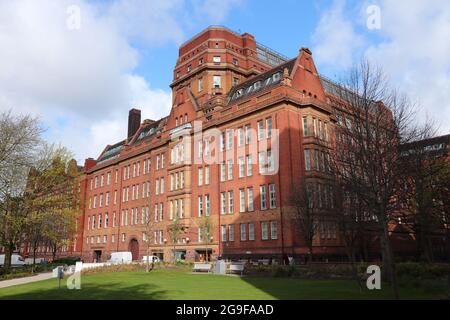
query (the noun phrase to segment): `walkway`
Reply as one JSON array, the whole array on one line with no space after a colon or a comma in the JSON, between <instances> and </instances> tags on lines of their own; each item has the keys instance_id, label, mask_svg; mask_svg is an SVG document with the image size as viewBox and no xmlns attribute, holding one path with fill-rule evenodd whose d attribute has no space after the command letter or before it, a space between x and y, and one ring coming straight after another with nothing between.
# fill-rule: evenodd
<instances>
[{"instance_id":1,"label":"walkway","mask_svg":"<svg viewBox=\"0 0 450 320\"><path fill-rule=\"evenodd\" d=\"M24 284L45 280L52 278L52 272L48 272L50 273L43 273L29 277L19 278L8 280L0 281L0 288L4 288L12 286Z\"/></svg>"}]
</instances>

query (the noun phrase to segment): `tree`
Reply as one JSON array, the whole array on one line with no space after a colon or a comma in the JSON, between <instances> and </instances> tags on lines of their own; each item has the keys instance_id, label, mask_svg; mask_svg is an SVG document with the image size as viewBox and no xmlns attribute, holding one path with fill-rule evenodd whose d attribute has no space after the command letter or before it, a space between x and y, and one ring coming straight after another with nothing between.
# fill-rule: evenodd
<instances>
[{"instance_id":1,"label":"tree","mask_svg":"<svg viewBox=\"0 0 450 320\"><path fill-rule=\"evenodd\" d=\"M292 219L296 226L308 249L308 260L309 262L313 261L313 241L318 230L319 222L322 217L321 213L318 207L318 200L314 185L312 182L307 182L304 180L293 186L291 192L289 200L290 205L292 208Z\"/></svg>"},{"instance_id":2,"label":"tree","mask_svg":"<svg viewBox=\"0 0 450 320\"><path fill-rule=\"evenodd\" d=\"M170 239L173 246L173 261L175 264L176 260L176 244L178 243L180 236L184 230L184 226L183 225L180 221L178 217L175 217L173 221L170 225L168 225L167 229L169 236Z\"/></svg>"},{"instance_id":3,"label":"tree","mask_svg":"<svg viewBox=\"0 0 450 320\"><path fill-rule=\"evenodd\" d=\"M431 263L434 259L432 245L432 238L438 236L442 236L447 229L446 225L448 212L445 206L450 196L450 163L447 157L447 149L439 141L431 138L436 131L429 127L425 127L422 133L419 141L412 142L401 146L401 165L403 175L399 181L400 198L399 219L406 226L415 234L418 247L419 258Z\"/></svg>"},{"instance_id":4,"label":"tree","mask_svg":"<svg viewBox=\"0 0 450 320\"><path fill-rule=\"evenodd\" d=\"M146 272L150 272L154 268L154 264L153 257L150 264L150 255L151 251L152 239L154 242L154 236L155 222L148 215L148 210L147 212L144 221L144 225L143 225L145 237L146 247L147 256L146 263Z\"/></svg>"},{"instance_id":5,"label":"tree","mask_svg":"<svg viewBox=\"0 0 450 320\"><path fill-rule=\"evenodd\" d=\"M211 242L212 232L213 228L213 224L212 219L208 216L204 216L204 217L200 219L197 223L199 235L199 240L200 240L204 243L205 247L206 261L207 263L209 260L208 250Z\"/></svg>"},{"instance_id":6,"label":"tree","mask_svg":"<svg viewBox=\"0 0 450 320\"><path fill-rule=\"evenodd\" d=\"M14 250L22 241L24 234L24 229L30 210L28 210L29 203L26 198L26 192L27 180L30 169L35 164L37 157L37 152L41 144L41 136L42 130L37 119L30 116L13 116L9 111L0 114L0 243L5 249L5 269L9 270L11 263L11 257Z\"/></svg>"},{"instance_id":7,"label":"tree","mask_svg":"<svg viewBox=\"0 0 450 320\"><path fill-rule=\"evenodd\" d=\"M395 186L399 176L399 145L412 140L416 133L413 125L414 117L414 107L405 96L398 94L396 90L391 88L387 79L382 70L372 66L368 61L363 61L358 65L352 68L347 77L336 88L335 112L338 123L336 127L336 144L332 158L333 170L337 180L344 191L356 196L362 203L367 211L367 219L376 223L382 251L383 265L396 298L399 297L393 254L389 236L390 232L389 227L396 204Z\"/></svg>"}]
</instances>

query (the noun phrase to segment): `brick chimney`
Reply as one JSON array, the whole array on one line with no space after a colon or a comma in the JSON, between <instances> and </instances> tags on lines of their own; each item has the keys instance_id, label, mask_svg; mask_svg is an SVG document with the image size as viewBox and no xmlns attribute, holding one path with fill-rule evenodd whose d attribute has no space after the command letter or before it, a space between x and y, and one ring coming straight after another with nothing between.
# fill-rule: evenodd
<instances>
[{"instance_id":1,"label":"brick chimney","mask_svg":"<svg viewBox=\"0 0 450 320\"><path fill-rule=\"evenodd\" d=\"M141 122L141 110L136 109L132 109L129 111L128 124L128 134L127 136L128 140L136 133L140 126Z\"/></svg>"},{"instance_id":2,"label":"brick chimney","mask_svg":"<svg viewBox=\"0 0 450 320\"><path fill-rule=\"evenodd\" d=\"M85 170L89 170L90 169L96 165L96 160L93 159L93 158L89 158L85 160L84 167Z\"/></svg>"}]
</instances>

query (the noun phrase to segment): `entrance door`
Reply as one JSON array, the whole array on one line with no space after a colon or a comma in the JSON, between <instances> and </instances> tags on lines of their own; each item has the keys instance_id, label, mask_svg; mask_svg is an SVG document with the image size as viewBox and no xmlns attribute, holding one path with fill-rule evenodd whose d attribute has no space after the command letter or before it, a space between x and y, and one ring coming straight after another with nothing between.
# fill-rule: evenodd
<instances>
[{"instance_id":1,"label":"entrance door","mask_svg":"<svg viewBox=\"0 0 450 320\"><path fill-rule=\"evenodd\" d=\"M134 261L139 260L139 244L137 240L135 239L133 239L130 241L129 250L132 254L132 260Z\"/></svg>"},{"instance_id":2,"label":"entrance door","mask_svg":"<svg viewBox=\"0 0 450 320\"><path fill-rule=\"evenodd\" d=\"M94 253L94 262L101 262L101 258L102 252L101 250L95 250Z\"/></svg>"}]
</instances>

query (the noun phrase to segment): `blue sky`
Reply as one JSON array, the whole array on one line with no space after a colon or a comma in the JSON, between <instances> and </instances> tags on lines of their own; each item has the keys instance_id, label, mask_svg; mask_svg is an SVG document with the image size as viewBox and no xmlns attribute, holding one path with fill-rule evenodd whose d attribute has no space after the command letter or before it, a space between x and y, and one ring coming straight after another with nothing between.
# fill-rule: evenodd
<instances>
[{"instance_id":1,"label":"blue sky","mask_svg":"<svg viewBox=\"0 0 450 320\"><path fill-rule=\"evenodd\" d=\"M286 0L75 0L0 0L0 111L9 110L19 113L30 113L39 117L46 128L46 137L49 141L63 144L73 151L77 160L82 161L88 157L97 157L105 146L123 139L126 133L128 110L133 107L141 108L144 118L158 119L168 114L171 106L170 83L180 44L210 25L223 25L239 32L248 32L254 35L257 41L289 57L295 57L300 47L310 47L320 73L336 80L363 55L384 69L394 85L407 94L420 106L420 120L427 115L435 118L443 134L450 132L450 14L450 2L446 0L362 0L318 0L314 1ZM377 17L377 28L369 28L367 22L374 22L373 17Z\"/></svg>"}]
</instances>

